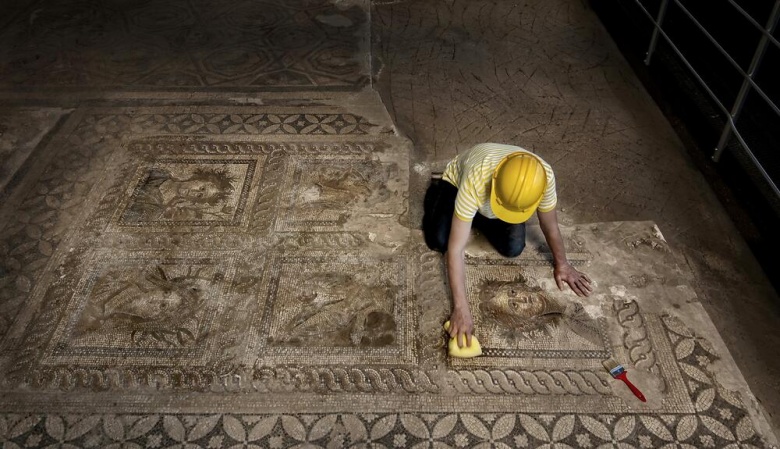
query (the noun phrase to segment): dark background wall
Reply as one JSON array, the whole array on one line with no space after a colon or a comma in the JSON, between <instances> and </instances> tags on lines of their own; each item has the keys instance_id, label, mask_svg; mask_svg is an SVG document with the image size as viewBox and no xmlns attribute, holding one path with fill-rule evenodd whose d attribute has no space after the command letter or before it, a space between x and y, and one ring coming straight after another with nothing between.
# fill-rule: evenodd
<instances>
[{"instance_id":1,"label":"dark background wall","mask_svg":"<svg viewBox=\"0 0 780 449\"><path fill-rule=\"evenodd\" d=\"M649 67L643 63L653 31L653 24L635 0L591 0L590 3L638 75L660 106L686 145L692 157L706 177L727 209L777 290L780 291L780 265L776 260L780 245L780 199L771 189L738 140L732 136L720 161L716 163L711 159L728 116L722 111L670 45L660 36ZM674 0L670 0L662 28L694 69L728 110L732 108L743 83L743 76L690 19ZM731 56L744 72L748 72L762 33L726 0L680 0L681 4L690 11L712 36ZM776 184L780 184L780 117L756 92L750 91L737 122L737 127L757 159ZM776 105L780 105L780 50L770 41L762 61L755 73L754 80ZM735 0L761 27L766 26L775 2L767 0ZM655 18L661 5L661 0L638 0ZM773 36L778 37L780 33L776 28Z\"/></svg>"}]
</instances>

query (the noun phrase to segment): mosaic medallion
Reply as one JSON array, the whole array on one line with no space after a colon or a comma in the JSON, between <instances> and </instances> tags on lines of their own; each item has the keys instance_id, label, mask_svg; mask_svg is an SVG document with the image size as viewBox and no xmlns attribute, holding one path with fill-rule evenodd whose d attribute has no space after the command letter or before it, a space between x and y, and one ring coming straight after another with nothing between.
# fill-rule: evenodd
<instances>
[{"instance_id":1,"label":"mosaic medallion","mask_svg":"<svg viewBox=\"0 0 780 449\"><path fill-rule=\"evenodd\" d=\"M545 277L549 268L519 267L515 265L488 265L470 264L467 273L467 290L475 316L475 326L481 330L480 337L484 347L485 359L494 357L514 359L521 358L588 358L602 360L611 356L605 320L593 318L586 312L582 304L569 298L541 288L536 279ZM507 360L496 362L506 364Z\"/></svg>"},{"instance_id":2,"label":"mosaic medallion","mask_svg":"<svg viewBox=\"0 0 780 449\"><path fill-rule=\"evenodd\" d=\"M146 226L150 225L173 226L185 225L198 226L210 226L214 225L233 226L239 225L244 217L251 185L258 161L250 159L241 160L209 159L157 159L153 165L141 167L131 196L126 201L126 205L122 208L117 221L120 226Z\"/></svg>"}]
</instances>

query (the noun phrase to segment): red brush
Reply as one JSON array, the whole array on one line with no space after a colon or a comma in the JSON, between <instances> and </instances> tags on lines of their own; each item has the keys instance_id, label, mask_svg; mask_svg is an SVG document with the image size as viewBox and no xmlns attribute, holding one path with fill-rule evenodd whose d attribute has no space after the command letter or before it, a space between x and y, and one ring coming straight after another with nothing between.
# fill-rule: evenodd
<instances>
[{"instance_id":1,"label":"red brush","mask_svg":"<svg viewBox=\"0 0 780 449\"><path fill-rule=\"evenodd\" d=\"M627 372L623 366L619 364L613 359L609 359L602 362L604 367L609 371L613 378L618 379L624 382L636 397L643 402L646 402L646 398L640 390L628 380L627 376Z\"/></svg>"}]
</instances>

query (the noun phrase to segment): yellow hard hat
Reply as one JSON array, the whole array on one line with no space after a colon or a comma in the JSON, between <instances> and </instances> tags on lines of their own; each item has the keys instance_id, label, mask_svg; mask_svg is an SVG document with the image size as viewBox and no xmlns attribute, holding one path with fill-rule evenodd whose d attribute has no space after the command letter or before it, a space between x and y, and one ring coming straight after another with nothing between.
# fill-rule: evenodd
<instances>
[{"instance_id":1,"label":"yellow hard hat","mask_svg":"<svg viewBox=\"0 0 780 449\"><path fill-rule=\"evenodd\" d=\"M538 158L531 154L519 152L506 156L498 165L493 173L491 193L491 207L494 214L503 221L514 224L526 222L536 210L542 199L546 187L547 179L545 170Z\"/></svg>"}]
</instances>

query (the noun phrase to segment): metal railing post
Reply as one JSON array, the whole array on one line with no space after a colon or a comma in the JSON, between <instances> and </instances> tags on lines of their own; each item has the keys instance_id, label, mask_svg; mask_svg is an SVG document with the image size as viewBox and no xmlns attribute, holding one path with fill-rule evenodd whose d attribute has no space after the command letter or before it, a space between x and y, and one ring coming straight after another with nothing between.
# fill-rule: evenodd
<instances>
[{"instance_id":1,"label":"metal railing post","mask_svg":"<svg viewBox=\"0 0 780 449\"><path fill-rule=\"evenodd\" d=\"M645 66L650 64L652 55L656 47L660 28L664 18L667 8L668 4L668 0L662 0L660 5L659 10L656 21L654 23L654 28L646 55L646 57L644 60Z\"/></svg>"},{"instance_id":2,"label":"metal railing post","mask_svg":"<svg viewBox=\"0 0 780 449\"><path fill-rule=\"evenodd\" d=\"M757 22L733 0L726 0L746 19L758 30L763 34L755 51L748 71L743 70L739 64L717 41L712 35L679 0L673 0L683 13L688 16L710 42L720 51L743 78L743 85L731 110L726 107L711 88L660 25L653 16L644 6L640 0L633 0L639 9L655 27L648 54L645 62L650 63L650 57L655 49L655 43L658 38L664 38L672 52L678 56L681 62L688 70L727 119L727 125L721 136L720 150L712 157L716 161L729 138L733 136L739 142L747 156L767 183L776 196L780 199L780 188L762 165L737 127L735 121L738 117L744 105L746 96L753 91L780 117L780 109L754 80L754 76L764 56L766 48L770 42L780 49L780 42L771 34L777 26L780 19L780 0L776 0L766 25L763 26ZM663 1L657 19L662 20L666 12L667 1Z\"/></svg>"},{"instance_id":3,"label":"metal railing post","mask_svg":"<svg viewBox=\"0 0 780 449\"><path fill-rule=\"evenodd\" d=\"M735 126L751 87L751 82L764 56L769 40L768 36L772 34L780 16L780 0L776 0L775 4L765 27L761 38L754 53L752 60L734 104L730 112L730 118L725 125L714 153L712 157L713 161L718 162L732 133L732 127Z\"/></svg>"}]
</instances>

